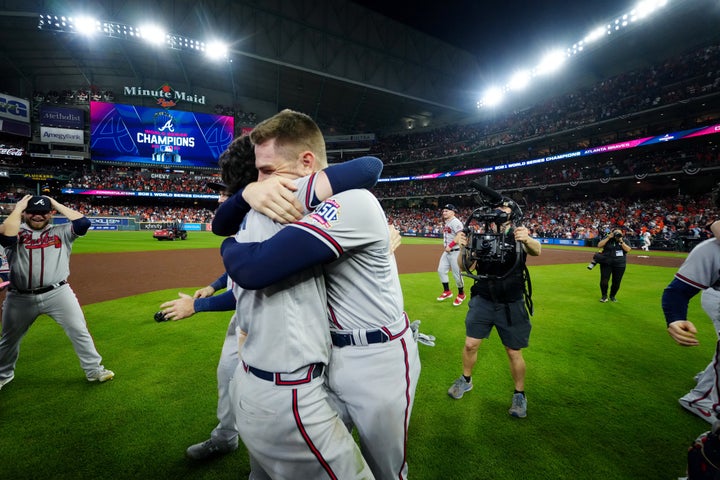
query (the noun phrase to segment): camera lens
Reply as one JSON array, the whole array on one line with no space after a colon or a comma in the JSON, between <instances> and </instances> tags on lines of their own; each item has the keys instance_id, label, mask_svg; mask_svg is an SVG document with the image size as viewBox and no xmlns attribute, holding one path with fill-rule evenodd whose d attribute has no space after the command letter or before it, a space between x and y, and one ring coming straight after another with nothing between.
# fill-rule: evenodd
<instances>
[{"instance_id":1,"label":"camera lens","mask_svg":"<svg viewBox=\"0 0 720 480\"><path fill-rule=\"evenodd\" d=\"M595 267L596 263L597 262L591 262L587 265L587 269L590 270L591 270Z\"/></svg>"}]
</instances>

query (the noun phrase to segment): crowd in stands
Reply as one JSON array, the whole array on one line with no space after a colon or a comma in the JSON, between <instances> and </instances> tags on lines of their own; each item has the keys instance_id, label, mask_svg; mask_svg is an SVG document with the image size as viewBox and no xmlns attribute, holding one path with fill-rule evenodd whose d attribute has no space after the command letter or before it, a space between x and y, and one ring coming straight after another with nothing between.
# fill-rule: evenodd
<instances>
[{"instance_id":1,"label":"crowd in stands","mask_svg":"<svg viewBox=\"0 0 720 480\"><path fill-rule=\"evenodd\" d=\"M210 181L217 181L219 176L189 174L185 172L168 173L163 169L119 167L111 166L102 166L90 171L86 171L72 179L65 185L69 188L156 192L215 193L205 185Z\"/></svg>"},{"instance_id":2,"label":"crowd in stands","mask_svg":"<svg viewBox=\"0 0 720 480\"><path fill-rule=\"evenodd\" d=\"M641 70L625 73L601 82L588 89L576 91L545 101L526 110L479 123L450 126L426 132L392 135L380 138L371 149L370 154L381 156L386 163L414 162L423 160L459 156L480 150L514 143L532 138L538 138L569 129L594 124L605 120L720 92L720 45L714 44ZM519 150L517 160L530 158L532 152Z\"/></svg>"},{"instance_id":3,"label":"crowd in stands","mask_svg":"<svg viewBox=\"0 0 720 480\"><path fill-rule=\"evenodd\" d=\"M699 239L707 237L706 225L719 218L720 211L712 205L708 195L697 198L680 196L639 201L625 198L611 198L579 200L565 203L553 202L523 206L524 215L523 224L528 227L532 235L541 238L584 239L590 240L600 238L615 228L621 228L627 237L638 240L645 231L649 231L656 245L668 249L683 250L683 243L690 239ZM442 205L434 208L423 207L415 208L385 208L388 218L403 234L421 236L441 236L443 224L441 214ZM464 223L470 218L474 207L464 207L456 214Z\"/></svg>"}]
</instances>

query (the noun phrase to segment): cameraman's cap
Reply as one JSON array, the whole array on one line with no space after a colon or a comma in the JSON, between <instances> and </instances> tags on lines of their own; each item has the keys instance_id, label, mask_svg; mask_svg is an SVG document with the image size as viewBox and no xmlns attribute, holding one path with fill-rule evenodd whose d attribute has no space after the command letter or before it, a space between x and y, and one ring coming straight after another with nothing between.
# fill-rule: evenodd
<instances>
[{"instance_id":1,"label":"cameraman's cap","mask_svg":"<svg viewBox=\"0 0 720 480\"><path fill-rule=\"evenodd\" d=\"M457 212L457 208L452 204L447 204L442 208L444 209L451 210Z\"/></svg>"},{"instance_id":2,"label":"cameraman's cap","mask_svg":"<svg viewBox=\"0 0 720 480\"><path fill-rule=\"evenodd\" d=\"M214 182L207 182L206 187L211 189L217 192L221 192L227 190L227 185L223 182L218 182L212 181Z\"/></svg>"},{"instance_id":3,"label":"cameraman's cap","mask_svg":"<svg viewBox=\"0 0 720 480\"><path fill-rule=\"evenodd\" d=\"M50 200L44 196L33 196L28 203L25 212L29 213L33 213L44 214L49 213L52 209Z\"/></svg>"}]
</instances>

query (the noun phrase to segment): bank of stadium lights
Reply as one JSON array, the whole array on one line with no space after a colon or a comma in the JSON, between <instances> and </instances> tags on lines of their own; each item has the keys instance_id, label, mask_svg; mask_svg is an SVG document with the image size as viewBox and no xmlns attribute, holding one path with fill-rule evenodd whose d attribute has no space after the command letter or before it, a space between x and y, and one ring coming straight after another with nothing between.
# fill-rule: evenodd
<instances>
[{"instance_id":1,"label":"bank of stadium lights","mask_svg":"<svg viewBox=\"0 0 720 480\"><path fill-rule=\"evenodd\" d=\"M621 15L605 25L593 29L579 41L563 51L556 51L546 55L536 67L530 70L520 70L512 75L504 87L490 87L484 92L482 97L477 103L477 108L490 107L496 106L501 103L506 94L512 91L518 91L528 87L531 83L532 79L538 76L552 73L558 70L570 58L583 52L587 46L631 26L635 23L648 17L667 5L669 0L644 0L639 3L628 13Z\"/></svg>"},{"instance_id":2,"label":"bank of stadium lights","mask_svg":"<svg viewBox=\"0 0 720 480\"><path fill-rule=\"evenodd\" d=\"M229 48L220 41L214 40L207 43L176 34L166 32L163 28L157 25L148 24L137 27L111 22L100 21L89 17L71 17L52 15L39 15L38 29L59 32L82 34L86 36L103 35L112 38L145 41L157 46L162 46L176 50L194 52L204 54L215 60L229 60Z\"/></svg>"}]
</instances>

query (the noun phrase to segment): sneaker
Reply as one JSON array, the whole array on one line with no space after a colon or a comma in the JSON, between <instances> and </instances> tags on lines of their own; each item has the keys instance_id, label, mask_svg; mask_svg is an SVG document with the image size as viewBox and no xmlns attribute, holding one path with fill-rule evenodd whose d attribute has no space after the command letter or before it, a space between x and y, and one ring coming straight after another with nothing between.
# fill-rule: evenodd
<instances>
[{"instance_id":1,"label":"sneaker","mask_svg":"<svg viewBox=\"0 0 720 480\"><path fill-rule=\"evenodd\" d=\"M512 400L512 405L508 412L511 416L521 418L525 418L527 415L527 401L525 396L521 393L514 393Z\"/></svg>"},{"instance_id":2,"label":"sneaker","mask_svg":"<svg viewBox=\"0 0 720 480\"><path fill-rule=\"evenodd\" d=\"M212 439L209 439L204 442L192 445L186 449L186 456L191 459L196 460L206 460L218 456L233 452L238 448L238 444L224 446L222 447L215 444Z\"/></svg>"},{"instance_id":3,"label":"sneaker","mask_svg":"<svg viewBox=\"0 0 720 480\"><path fill-rule=\"evenodd\" d=\"M680 398L679 402L681 406L690 412L696 415L709 423L713 424L718 419L716 413L712 410L714 409L699 405L695 402L691 402L684 398Z\"/></svg>"},{"instance_id":4,"label":"sneaker","mask_svg":"<svg viewBox=\"0 0 720 480\"><path fill-rule=\"evenodd\" d=\"M613 302L617 302L617 299L614 297L610 297L610 301Z\"/></svg>"},{"instance_id":5,"label":"sneaker","mask_svg":"<svg viewBox=\"0 0 720 480\"><path fill-rule=\"evenodd\" d=\"M465 392L472 390L473 386L472 382L467 382L461 375L453 384L448 391L449 396L455 399L461 399Z\"/></svg>"},{"instance_id":6,"label":"sneaker","mask_svg":"<svg viewBox=\"0 0 720 480\"><path fill-rule=\"evenodd\" d=\"M109 380L113 379L115 375L112 371L102 368L101 368L91 373L86 376L88 381L93 382L97 381L101 383Z\"/></svg>"},{"instance_id":7,"label":"sneaker","mask_svg":"<svg viewBox=\"0 0 720 480\"><path fill-rule=\"evenodd\" d=\"M437 301L442 301L446 299L451 298L453 295L451 291L444 291L438 298L437 296Z\"/></svg>"},{"instance_id":8,"label":"sneaker","mask_svg":"<svg viewBox=\"0 0 720 480\"><path fill-rule=\"evenodd\" d=\"M464 301L466 297L466 295L464 294L458 294L455 299L453 303L454 306L460 306Z\"/></svg>"},{"instance_id":9,"label":"sneaker","mask_svg":"<svg viewBox=\"0 0 720 480\"><path fill-rule=\"evenodd\" d=\"M2 380L0 380L0 389L2 389L2 387L10 382L14 379L14 374L9 377L9 378Z\"/></svg>"},{"instance_id":10,"label":"sneaker","mask_svg":"<svg viewBox=\"0 0 720 480\"><path fill-rule=\"evenodd\" d=\"M606 297L602 297L600 300L601 303L606 303L608 300L608 298Z\"/></svg>"}]
</instances>

